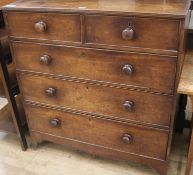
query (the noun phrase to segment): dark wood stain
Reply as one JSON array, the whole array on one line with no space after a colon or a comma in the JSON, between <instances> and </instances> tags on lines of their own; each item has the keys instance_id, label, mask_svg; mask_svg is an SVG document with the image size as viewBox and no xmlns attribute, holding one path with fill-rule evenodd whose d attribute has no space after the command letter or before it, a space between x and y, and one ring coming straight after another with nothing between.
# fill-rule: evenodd
<instances>
[{"instance_id":1,"label":"dark wood stain","mask_svg":"<svg viewBox=\"0 0 193 175\"><path fill-rule=\"evenodd\" d=\"M4 13L12 46L12 52L16 65L17 75L25 106L25 111L27 115L32 143L35 148L41 141L46 140L76 148L92 154L117 159L123 159L145 164L154 168L162 175L166 175L169 159L177 100L176 89L184 58L184 50L185 26L188 20L189 0L185 1L171 0L166 1L160 0L155 1L151 0L122 0L118 1L100 0L88 1L68 0L64 1L60 0L39 0L27 1L21 0L4 8Z\"/></svg>"}]
</instances>

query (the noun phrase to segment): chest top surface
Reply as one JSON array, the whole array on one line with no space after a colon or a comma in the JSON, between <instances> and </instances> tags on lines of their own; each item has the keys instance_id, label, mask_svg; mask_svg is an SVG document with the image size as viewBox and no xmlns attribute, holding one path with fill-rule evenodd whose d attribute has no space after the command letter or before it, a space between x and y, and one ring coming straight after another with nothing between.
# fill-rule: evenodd
<instances>
[{"instance_id":1,"label":"chest top surface","mask_svg":"<svg viewBox=\"0 0 193 175\"><path fill-rule=\"evenodd\" d=\"M187 51L185 61L183 65L182 73L180 78L180 82L178 88L178 93L186 94L191 95L193 95L193 51L192 49Z\"/></svg>"},{"instance_id":2,"label":"chest top surface","mask_svg":"<svg viewBox=\"0 0 193 175\"><path fill-rule=\"evenodd\" d=\"M58 12L91 13L110 13L114 14L118 13L122 13L130 15L139 15L167 17L172 17L183 18L187 15L189 8L190 4L190 0L117 0L62 0L19 0L15 2L4 7L6 10L29 11L41 11L54 12Z\"/></svg>"},{"instance_id":3,"label":"chest top surface","mask_svg":"<svg viewBox=\"0 0 193 175\"><path fill-rule=\"evenodd\" d=\"M0 3L0 8L1 10L2 6L4 6L12 2L14 2L14 0L1 0Z\"/></svg>"}]
</instances>

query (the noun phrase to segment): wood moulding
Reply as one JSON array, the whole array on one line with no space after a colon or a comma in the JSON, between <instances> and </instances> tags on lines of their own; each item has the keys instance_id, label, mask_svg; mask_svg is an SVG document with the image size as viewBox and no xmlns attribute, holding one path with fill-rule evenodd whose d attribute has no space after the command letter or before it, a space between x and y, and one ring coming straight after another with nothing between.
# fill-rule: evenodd
<instances>
[{"instance_id":1,"label":"wood moulding","mask_svg":"<svg viewBox=\"0 0 193 175\"><path fill-rule=\"evenodd\" d=\"M94 85L106 87L121 89L129 90L134 91L140 92L153 94L160 95L173 96L173 92L174 93L171 89L171 93L165 93L158 89L154 89L145 87L129 85L116 83L101 81L88 79L75 77L68 76L62 75L58 75L45 73L41 72L37 72L26 70L16 69L16 73L19 74L19 73L34 76L42 76L53 79L57 79L59 80L72 82L79 83Z\"/></svg>"},{"instance_id":2,"label":"wood moulding","mask_svg":"<svg viewBox=\"0 0 193 175\"><path fill-rule=\"evenodd\" d=\"M124 122L129 124L145 126L164 130L168 131L169 129L169 127L167 126L155 124L140 121L136 121L129 119L122 119L115 116L111 116L102 114L96 113L80 110L75 109L71 108L69 108L61 106L52 105L43 103L37 102L26 100L25 99L25 104L34 106L41 107L49 109L57 110L74 114L82 116L87 116L100 118L104 119L113 120L119 122Z\"/></svg>"}]
</instances>

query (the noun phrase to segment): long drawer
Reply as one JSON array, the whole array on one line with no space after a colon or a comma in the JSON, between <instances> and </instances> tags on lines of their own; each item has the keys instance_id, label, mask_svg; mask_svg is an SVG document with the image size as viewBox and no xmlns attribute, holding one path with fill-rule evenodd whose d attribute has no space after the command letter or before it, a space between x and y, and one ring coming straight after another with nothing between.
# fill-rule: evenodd
<instances>
[{"instance_id":1,"label":"long drawer","mask_svg":"<svg viewBox=\"0 0 193 175\"><path fill-rule=\"evenodd\" d=\"M60 40L68 42L79 42L81 41L80 20L80 15L64 14L42 13L35 13L29 12L31 13L17 12L9 12L6 16L7 21L9 25L9 29L10 35L11 36L22 38L26 38L44 40Z\"/></svg>"},{"instance_id":2,"label":"long drawer","mask_svg":"<svg viewBox=\"0 0 193 175\"><path fill-rule=\"evenodd\" d=\"M106 120L87 116L80 116L55 110L27 105L26 106L26 113L28 118L28 122L30 130L37 131L65 138L83 142L96 145L123 152L128 153L151 157L164 160L166 155L166 151L168 139L168 131L145 127L135 126L137 125L131 125L119 122L115 122L110 120Z\"/></svg>"},{"instance_id":3,"label":"long drawer","mask_svg":"<svg viewBox=\"0 0 193 175\"><path fill-rule=\"evenodd\" d=\"M20 82L20 87L23 93L25 100L37 102L59 106L64 107L70 110L79 110L83 112L88 112L93 114L91 115L97 115L125 120L132 120L132 121L149 123L157 125L168 126L170 125L170 117L172 109L173 100L173 96L166 96L140 92L121 89L111 88L102 86L83 83L67 81L63 80L55 79L52 77L34 76L22 74L18 74Z\"/></svg>"},{"instance_id":4,"label":"long drawer","mask_svg":"<svg viewBox=\"0 0 193 175\"><path fill-rule=\"evenodd\" d=\"M161 56L146 54L141 54L125 52L120 52L96 49L80 48L60 46L51 45L47 45L27 43L17 42L13 42L12 46L17 69L40 72L81 78L85 79L101 81L128 86L132 88L141 88L145 89L149 91L155 91L167 93L173 93L174 84L175 80L175 76L177 57Z\"/></svg>"}]
</instances>

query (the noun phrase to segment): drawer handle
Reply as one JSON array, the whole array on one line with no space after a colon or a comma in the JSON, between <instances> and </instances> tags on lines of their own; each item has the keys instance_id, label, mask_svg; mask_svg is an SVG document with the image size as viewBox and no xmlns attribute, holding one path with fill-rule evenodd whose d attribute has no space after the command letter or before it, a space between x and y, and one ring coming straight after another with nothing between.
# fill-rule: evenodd
<instances>
[{"instance_id":1,"label":"drawer handle","mask_svg":"<svg viewBox=\"0 0 193 175\"><path fill-rule=\"evenodd\" d=\"M131 144L133 142L133 138L132 135L128 134L124 134L122 137L122 141L127 144Z\"/></svg>"},{"instance_id":2,"label":"drawer handle","mask_svg":"<svg viewBox=\"0 0 193 175\"><path fill-rule=\"evenodd\" d=\"M61 125L61 121L58 119L52 119L51 121L50 119L50 124L54 127L59 127Z\"/></svg>"},{"instance_id":3,"label":"drawer handle","mask_svg":"<svg viewBox=\"0 0 193 175\"><path fill-rule=\"evenodd\" d=\"M134 30L131 22L129 22L128 25L128 27L122 31L122 38L125 40L132 40L134 37Z\"/></svg>"},{"instance_id":4,"label":"drawer handle","mask_svg":"<svg viewBox=\"0 0 193 175\"><path fill-rule=\"evenodd\" d=\"M133 66L129 64L125 64L122 69L122 71L126 74L130 76L132 75L134 70Z\"/></svg>"},{"instance_id":5,"label":"drawer handle","mask_svg":"<svg viewBox=\"0 0 193 175\"><path fill-rule=\"evenodd\" d=\"M47 26L45 22L44 21L40 21L36 23L34 27L36 32L42 33L46 31L47 30Z\"/></svg>"},{"instance_id":6,"label":"drawer handle","mask_svg":"<svg viewBox=\"0 0 193 175\"><path fill-rule=\"evenodd\" d=\"M126 101L125 102L123 105L125 109L127 112L132 110L133 106L134 106L134 102L128 100Z\"/></svg>"},{"instance_id":7,"label":"drawer handle","mask_svg":"<svg viewBox=\"0 0 193 175\"><path fill-rule=\"evenodd\" d=\"M44 55L40 57L40 63L42 63L46 65L49 65L51 63L52 59L51 57L47 55Z\"/></svg>"},{"instance_id":8,"label":"drawer handle","mask_svg":"<svg viewBox=\"0 0 193 175\"><path fill-rule=\"evenodd\" d=\"M47 96L52 97L56 95L56 89L51 87L49 88L45 91L45 92Z\"/></svg>"}]
</instances>

